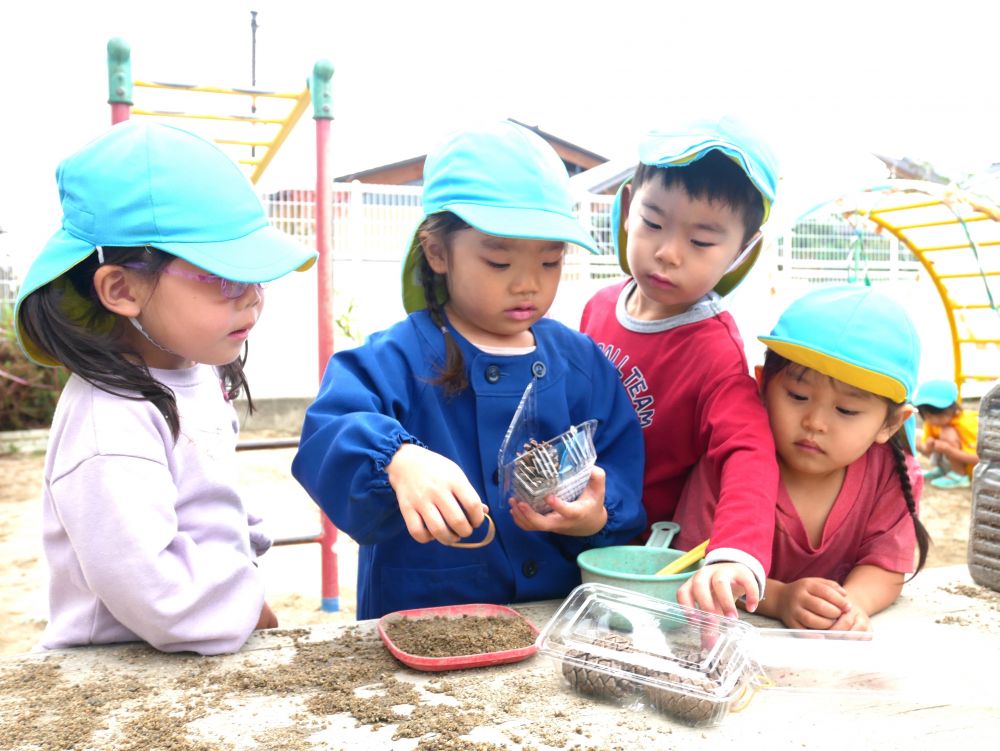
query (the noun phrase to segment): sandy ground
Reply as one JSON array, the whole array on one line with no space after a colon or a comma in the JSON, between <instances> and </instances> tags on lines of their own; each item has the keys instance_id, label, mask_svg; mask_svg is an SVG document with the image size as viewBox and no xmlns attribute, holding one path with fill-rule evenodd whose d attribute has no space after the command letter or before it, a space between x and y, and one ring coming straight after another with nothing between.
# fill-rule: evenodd
<instances>
[{"instance_id":1,"label":"sandy ground","mask_svg":"<svg viewBox=\"0 0 1000 751\"><path fill-rule=\"evenodd\" d=\"M40 481L43 453L0 453L0 623L0 655L31 650L44 626L46 617L45 566L40 544ZM339 565L340 611L331 614L320 609L321 594L320 549L316 543L274 547L259 562L266 581L268 600L283 627L354 620L357 547L346 535L341 534L335 547ZM319 532L317 507L292 478L289 469L294 449L279 449L238 453L241 469L241 486L248 503L269 521L271 533L277 538ZM941 490L926 488L920 514L934 541L928 560L928 567L965 563L971 503L971 490ZM271 437L267 434L244 435L244 439Z\"/></svg>"}]
</instances>

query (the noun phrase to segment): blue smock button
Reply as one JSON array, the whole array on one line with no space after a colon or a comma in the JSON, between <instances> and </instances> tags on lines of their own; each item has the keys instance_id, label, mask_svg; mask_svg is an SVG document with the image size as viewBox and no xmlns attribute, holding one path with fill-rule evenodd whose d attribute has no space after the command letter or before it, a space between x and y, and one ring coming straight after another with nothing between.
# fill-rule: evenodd
<instances>
[{"instance_id":1,"label":"blue smock button","mask_svg":"<svg viewBox=\"0 0 1000 751\"><path fill-rule=\"evenodd\" d=\"M534 376L540 378L544 377L546 373L546 368L545 364L539 361L535 361L532 365L531 369Z\"/></svg>"},{"instance_id":2,"label":"blue smock button","mask_svg":"<svg viewBox=\"0 0 1000 751\"><path fill-rule=\"evenodd\" d=\"M530 578L535 576L538 572L538 565L536 561L532 560L526 560L522 566L522 572L524 576Z\"/></svg>"},{"instance_id":3,"label":"blue smock button","mask_svg":"<svg viewBox=\"0 0 1000 751\"><path fill-rule=\"evenodd\" d=\"M486 368L485 375L486 380L490 383L493 384L497 383L500 379L501 373L499 366L495 365L491 365Z\"/></svg>"}]
</instances>

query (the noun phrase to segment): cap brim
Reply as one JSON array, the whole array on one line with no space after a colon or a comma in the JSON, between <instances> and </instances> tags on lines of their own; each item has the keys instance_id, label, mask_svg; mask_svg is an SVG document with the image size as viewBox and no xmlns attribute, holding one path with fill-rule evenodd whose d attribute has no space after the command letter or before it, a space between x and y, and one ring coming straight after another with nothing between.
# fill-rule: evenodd
<instances>
[{"instance_id":1,"label":"cap brim","mask_svg":"<svg viewBox=\"0 0 1000 751\"><path fill-rule=\"evenodd\" d=\"M93 245L74 236L60 228L48 241L41 252L32 263L19 287L13 313L13 322L18 343L28 358L38 364L46 366L57 366L61 364L47 355L24 333L19 323L19 312L21 304L27 296L65 273L86 259L95 250Z\"/></svg>"},{"instance_id":2,"label":"cap brim","mask_svg":"<svg viewBox=\"0 0 1000 751\"><path fill-rule=\"evenodd\" d=\"M318 256L317 252L297 241L271 225L266 225L242 237L224 241L187 243L169 242L149 243L154 247L178 257L210 273L238 282L264 282L271 281L293 271L305 271L314 264Z\"/></svg>"},{"instance_id":3,"label":"cap brim","mask_svg":"<svg viewBox=\"0 0 1000 751\"><path fill-rule=\"evenodd\" d=\"M907 386L897 379L882 373L830 355L798 342L769 336L761 336L757 339L765 344L769 349L791 361L843 382L851 386L885 397L898 404L906 401Z\"/></svg>"},{"instance_id":4,"label":"cap brim","mask_svg":"<svg viewBox=\"0 0 1000 751\"><path fill-rule=\"evenodd\" d=\"M485 234L501 237L532 239L575 244L596 255L600 252L594 240L573 216L535 209L522 209L471 204L451 204L442 209L452 212L472 227ZM404 308L408 314L426 307L426 301L418 273L421 250L416 230L412 236L403 267L402 282L402 295Z\"/></svg>"},{"instance_id":5,"label":"cap brim","mask_svg":"<svg viewBox=\"0 0 1000 751\"><path fill-rule=\"evenodd\" d=\"M269 224L243 237L221 242L175 243L156 242L154 247L183 259L210 273L235 281L248 282L264 282L273 280L295 270L304 271L314 264L318 256L317 252L301 244ZM18 322L20 305L28 295L56 279L87 258L96 249L93 244L60 229L51 237L30 267L18 291L14 312L14 323L18 343L27 356L38 364L52 366L61 364L43 352L23 332Z\"/></svg>"}]
</instances>

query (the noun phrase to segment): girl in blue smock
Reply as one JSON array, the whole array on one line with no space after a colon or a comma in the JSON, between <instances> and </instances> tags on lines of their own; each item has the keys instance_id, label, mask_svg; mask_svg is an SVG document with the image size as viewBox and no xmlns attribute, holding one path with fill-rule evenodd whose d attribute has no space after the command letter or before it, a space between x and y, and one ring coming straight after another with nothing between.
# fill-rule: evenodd
<instances>
[{"instance_id":1,"label":"girl in blue smock","mask_svg":"<svg viewBox=\"0 0 1000 751\"><path fill-rule=\"evenodd\" d=\"M565 167L550 146L534 133L509 121L458 133L426 158L422 201L425 218L414 234L404 265L403 298L409 317L354 349L338 353L329 360L318 396L307 412L292 473L335 524L359 543L357 614L363 620L403 609L475 602L507 603L564 597L580 580L575 556L587 548L630 542L646 527L641 495L643 449L640 425L615 368L589 338L545 316L558 288L566 242L596 252L593 241L573 217ZM548 495L552 512L543 514L502 494L498 461L499 448L527 384L535 380L539 438L553 437L587 420L597 419L595 468L581 497L570 504ZM495 524L495 540L478 549L452 547L463 538L482 539L487 512Z\"/></svg>"}]
</instances>

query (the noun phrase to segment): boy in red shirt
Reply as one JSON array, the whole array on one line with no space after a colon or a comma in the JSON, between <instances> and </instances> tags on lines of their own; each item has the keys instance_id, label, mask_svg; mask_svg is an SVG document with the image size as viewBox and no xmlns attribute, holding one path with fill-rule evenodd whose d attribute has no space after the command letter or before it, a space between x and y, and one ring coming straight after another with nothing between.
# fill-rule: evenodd
<instances>
[{"instance_id":1,"label":"boy in red shirt","mask_svg":"<svg viewBox=\"0 0 1000 751\"><path fill-rule=\"evenodd\" d=\"M774 202L778 168L772 152L739 123L727 117L720 121L700 121L675 131L651 133L640 145L640 162L633 178L620 188L611 218L619 263L630 278L598 292L584 309L580 329L595 339L618 370L643 427L646 455L643 500L650 522L672 519L683 487L693 467L704 460L721 488L704 566L678 593L679 602L735 618L735 598L745 596L747 610L754 611L763 592L770 560L778 476L773 440L734 319L721 308L720 298L734 288L748 272L761 251L761 228Z\"/></svg>"}]
</instances>

